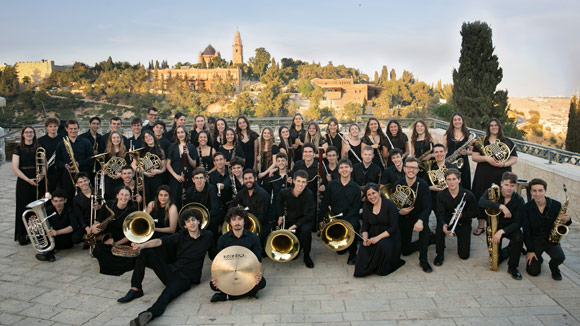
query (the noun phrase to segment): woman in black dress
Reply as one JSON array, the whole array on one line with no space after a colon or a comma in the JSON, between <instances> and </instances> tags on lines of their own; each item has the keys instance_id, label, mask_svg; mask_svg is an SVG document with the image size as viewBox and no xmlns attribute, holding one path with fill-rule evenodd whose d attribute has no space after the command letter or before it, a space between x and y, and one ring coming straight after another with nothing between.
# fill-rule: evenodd
<instances>
[{"instance_id":1,"label":"woman in black dress","mask_svg":"<svg viewBox=\"0 0 580 326\"><path fill-rule=\"evenodd\" d=\"M172 234L176 232L178 223L178 210L171 197L171 192L169 186L165 185L161 185L158 189L155 199L150 202L147 206L147 212L151 215L155 222L155 232L152 238L159 238L163 236Z\"/></svg>"},{"instance_id":2,"label":"woman in black dress","mask_svg":"<svg viewBox=\"0 0 580 326\"><path fill-rule=\"evenodd\" d=\"M328 122L327 131L325 135L325 139L328 146L333 146L337 148L339 156L339 160L342 156L342 146L343 148L342 134L339 135L339 125L338 121L335 117L331 117Z\"/></svg>"},{"instance_id":3,"label":"woman in black dress","mask_svg":"<svg viewBox=\"0 0 580 326\"><path fill-rule=\"evenodd\" d=\"M212 134L213 142L213 146L216 150L220 148L220 146L226 143L225 132L228 128L227 122L222 118L218 118L215 123L215 127Z\"/></svg>"},{"instance_id":4,"label":"woman in black dress","mask_svg":"<svg viewBox=\"0 0 580 326\"><path fill-rule=\"evenodd\" d=\"M243 150L239 144L237 138L237 136L234 130L230 128L226 128L225 133L225 143L219 147L218 152L222 153L226 162L226 166L231 166L231 161L234 156L244 159L245 157Z\"/></svg>"},{"instance_id":5,"label":"woman in black dress","mask_svg":"<svg viewBox=\"0 0 580 326\"><path fill-rule=\"evenodd\" d=\"M105 150L105 160L107 165L111 165L110 161L113 157L122 158L125 163L124 165L130 164L130 156L127 151L121 134L116 131L111 131ZM123 180L121 178L121 166L118 170L111 172L112 176L105 172L104 174L105 190L105 200L112 200L115 196L114 192L119 186L123 184Z\"/></svg>"},{"instance_id":6,"label":"woman in black dress","mask_svg":"<svg viewBox=\"0 0 580 326\"><path fill-rule=\"evenodd\" d=\"M166 159L165 152L161 148L154 134L149 130L145 130L143 137L143 142L144 148L140 152L140 159L143 160L147 153L159 157L160 165L158 169L152 169L148 172L144 172L144 179L146 194L146 200L152 198L156 193L158 187L164 184L164 173L166 170ZM133 159L132 165L133 169L137 172L137 161Z\"/></svg>"},{"instance_id":7,"label":"woman in black dress","mask_svg":"<svg viewBox=\"0 0 580 326\"><path fill-rule=\"evenodd\" d=\"M388 159L388 152L390 147L377 118L371 117L367 122L365 130L365 134L361 142L372 147L374 151L373 163L375 163L382 171L387 167L386 163Z\"/></svg>"},{"instance_id":8,"label":"woman in black dress","mask_svg":"<svg viewBox=\"0 0 580 326\"><path fill-rule=\"evenodd\" d=\"M236 131L238 138L239 143L244 151L245 160L244 169L251 169L256 170L257 165L256 162L256 158L258 154L258 134L251 130L249 122L245 116L242 116L237 118L236 125Z\"/></svg>"},{"instance_id":9,"label":"woman in black dress","mask_svg":"<svg viewBox=\"0 0 580 326\"><path fill-rule=\"evenodd\" d=\"M403 153L402 159L404 159L409 155L410 151L409 147L408 138L403 132L399 122L396 120L390 120L387 125L387 129L386 134L388 144L389 142L389 147L399 148ZM389 160L386 161L388 167L394 164Z\"/></svg>"},{"instance_id":10,"label":"woman in black dress","mask_svg":"<svg viewBox=\"0 0 580 326\"><path fill-rule=\"evenodd\" d=\"M362 236L365 240L360 244L354 274L355 278L369 275L375 273L382 276L390 274L406 263L401 258L401 241L400 232L398 224L398 212L397 208L393 202L385 198L379 191L378 185L374 183L369 183L365 188L365 193L367 200L363 205L362 226Z\"/></svg>"},{"instance_id":11,"label":"woman in black dress","mask_svg":"<svg viewBox=\"0 0 580 326\"><path fill-rule=\"evenodd\" d=\"M202 131L198 134L198 138L197 157L198 158L197 165L199 167L203 167L206 171L208 173L214 170L214 165L213 154L215 153L215 149L209 144L209 131Z\"/></svg>"},{"instance_id":12,"label":"woman in black dress","mask_svg":"<svg viewBox=\"0 0 580 326\"><path fill-rule=\"evenodd\" d=\"M289 169L292 169L294 162L294 158L296 150L294 148L290 134L290 128L283 126L281 126L278 131L280 140L279 144L275 145L273 149L273 154L277 154L279 152L285 153L287 155L289 164Z\"/></svg>"},{"instance_id":13,"label":"woman in black dress","mask_svg":"<svg viewBox=\"0 0 580 326\"><path fill-rule=\"evenodd\" d=\"M168 149L166 161L166 167L169 174L169 186L173 194L175 194L174 198L175 204L179 210L182 206L182 194L184 189L187 190L187 188L191 183L191 173L196 166L197 152L192 144L189 143L189 135L184 126L178 126L175 131L174 136L175 136L174 143L171 144ZM184 161L188 175L183 175L184 167Z\"/></svg>"},{"instance_id":14,"label":"woman in black dress","mask_svg":"<svg viewBox=\"0 0 580 326\"><path fill-rule=\"evenodd\" d=\"M484 147L498 140L502 143L506 144L511 151L509 158L505 162L497 161L491 156L486 156L483 152L483 148L479 148L475 145L472 157L473 161L478 163L474 175L473 185L472 189L476 199L481 198L484 192L490 187L492 183L499 185L501 181L502 173L512 170L511 166L517 163L517 152L512 141L504 136L500 121L496 118L492 118L488 122L486 131L486 135L483 142ZM486 218L486 214L481 209L478 218L478 227L472 234L479 235L483 232Z\"/></svg>"},{"instance_id":15,"label":"woman in black dress","mask_svg":"<svg viewBox=\"0 0 580 326\"><path fill-rule=\"evenodd\" d=\"M410 148L411 152L410 155L418 159L421 158L420 167L425 166L425 162L431 160L433 157L433 145L438 144L437 140L432 137L429 131L427 124L422 120L416 120L412 126L411 144ZM418 176L429 183L426 171L422 168Z\"/></svg>"},{"instance_id":16,"label":"woman in black dress","mask_svg":"<svg viewBox=\"0 0 580 326\"><path fill-rule=\"evenodd\" d=\"M265 171L273 165L273 153L274 137L272 128L268 127L264 127L262 131L259 141L258 151L259 157L258 155L257 165L258 167L257 172L260 173Z\"/></svg>"},{"instance_id":17,"label":"woman in black dress","mask_svg":"<svg viewBox=\"0 0 580 326\"><path fill-rule=\"evenodd\" d=\"M324 137L322 137L321 132L319 125L315 121L311 121L308 125L307 130L305 137L305 143L311 142L313 144L318 148L322 148L324 152L328 146ZM316 152L315 155L317 154Z\"/></svg>"},{"instance_id":18,"label":"woman in black dress","mask_svg":"<svg viewBox=\"0 0 580 326\"><path fill-rule=\"evenodd\" d=\"M193 129L191 130L190 135L190 139L192 143L197 148L199 144L197 143L198 135L201 131L207 131L208 127L206 121L205 116L201 115L197 115L194 119Z\"/></svg>"},{"instance_id":19,"label":"woman in black dress","mask_svg":"<svg viewBox=\"0 0 580 326\"><path fill-rule=\"evenodd\" d=\"M471 140L471 136L465 124L463 116L456 111L452 116L449 126L443 138L443 145L447 148L446 158L451 155L459 148L467 142ZM470 166L468 156L472 153L469 148L461 151L461 157L463 160L463 165L461 169L461 185L463 189L471 190L471 177Z\"/></svg>"},{"instance_id":20,"label":"woman in black dress","mask_svg":"<svg viewBox=\"0 0 580 326\"><path fill-rule=\"evenodd\" d=\"M14 241L18 241L22 245L28 244L27 233L22 218L22 214L26 209L26 205L36 200L37 185L36 166L36 152L38 145L35 131L32 127L28 126L23 128L21 133L20 144L15 148L12 159L12 171L17 175L16 194L15 230ZM44 190L38 190L44 194Z\"/></svg>"},{"instance_id":21,"label":"woman in black dress","mask_svg":"<svg viewBox=\"0 0 580 326\"><path fill-rule=\"evenodd\" d=\"M129 245L129 241L125 236L122 228L124 220L128 215L136 210L136 204L131 200L131 191L127 186L122 186L119 190L114 201L107 202L106 206L101 209L96 221L92 227L92 232L96 234L102 233L105 234L110 233L111 237L101 243L97 243L93 251L93 255L98 261L101 274L118 276L134 268L135 258L122 257L113 255L111 250L114 246L123 245ZM98 226L112 214L110 213L114 213L114 218L109 222L104 230L99 230Z\"/></svg>"},{"instance_id":22,"label":"woman in black dress","mask_svg":"<svg viewBox=\"0 0 580 326\"><path fill-rule=\"evenodd\" d=\"M302 147L305 143L305 139L306 131L304 127L304 117L299 113L295 113L293 120L290 127L290 134L292 147L295 149L294 162L296 162L302 159Z\"/></svg>"},{"instance_id":23,"label":"woman in black dress","mask_svg":"<svg viewBox=\"0 0 580 326\"><path fill-rule=\"evenodd\" d=\"M352 124L349 128L349 134L345 138L345 144L343 145L342 154L341 152L342 157L346 157L354 164L361 162L361 147L360 128L357 124Z\"/></svg>"}]
</instances>

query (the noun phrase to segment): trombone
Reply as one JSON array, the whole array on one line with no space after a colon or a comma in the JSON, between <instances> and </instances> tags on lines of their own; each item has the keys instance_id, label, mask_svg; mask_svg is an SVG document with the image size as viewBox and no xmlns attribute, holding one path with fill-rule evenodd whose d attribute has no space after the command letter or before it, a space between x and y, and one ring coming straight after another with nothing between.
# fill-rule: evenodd
<instances>
[{"instance_id":1,"label":"trombone","mask_svg":"<svg viewBox=\"0 0 580 326\"><path fill-rule=\"evenodd\" d=\"M46 156L46 150L42 147L38 147L36 151L35 158L36 164L35 162L36 172L36 199L39 199L39 190L41 178L45 179L44 180L45 190L44 198L50 198L51 196L48 190L48 181L47 174L48 166Z\"/></svg>"},{"instance_id":2,"label":"trombone","mask_svg":"<svg viewBox=\"0 0 580 326\"><path fill-rule=\"evenodd\" d=\"M336 215L328 217L321 231L321 241L325 247L333 251L341 251L346 249L355 241L355 235L366 241L364 237L355 231L351 223L343 219L337 219L343 216L343 212ZM329 216L331 211L329 207Z\"/></svg>"},{"instance_id":3,"label":"trombone","mask_svg":"<svg viewBox=\"0 0 580 326\"><path fill-rule=\"evenodd\" d=\"M300 250L300 244L298 239L294 232L285 228L286 216L284 216L282 228L274 231L269 234L266 240L265 252L268 257L275 262L279 262L283 263L291 261L297 256Z\"/></svg>"}]
</instances>

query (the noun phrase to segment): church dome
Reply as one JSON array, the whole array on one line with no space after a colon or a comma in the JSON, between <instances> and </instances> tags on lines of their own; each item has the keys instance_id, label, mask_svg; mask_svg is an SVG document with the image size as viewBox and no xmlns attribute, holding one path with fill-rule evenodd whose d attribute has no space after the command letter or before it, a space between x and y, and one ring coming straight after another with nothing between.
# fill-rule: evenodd
<instances>
[{"instance_id":1,"label":"church dome","mask_svg":"<svg viewBox=\"0 0 580 326\"><path fill-rule=\"evenodd\" d=\"M210 43L202 53L202 55L215 55L216 53L216 51L211 45Z\"/></svg>"}]
</instances>

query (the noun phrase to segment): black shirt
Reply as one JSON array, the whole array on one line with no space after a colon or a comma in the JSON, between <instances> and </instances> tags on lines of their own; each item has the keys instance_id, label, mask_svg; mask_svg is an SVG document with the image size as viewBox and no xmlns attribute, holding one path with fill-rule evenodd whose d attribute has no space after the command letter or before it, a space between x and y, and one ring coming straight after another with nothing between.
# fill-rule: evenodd
<instances>
[{"instance_id":1,"label":"black shirt","mask_svg":"<svg viewBox=\"0 0 580 326\"><path fill-rule=\"evenodd\" d=\"M77 224L75 227L75 229L78 227L83 229L89 226L90 222L91 210L91 198L85 196L80 190L73 200L73 208L75 216L76 216Z\"/></svg>"},{"instance_id":2,"label":"black shirt","mask_svg":"<svg viewBox=\"0 0 580 326\"><path fill-rule=\"evenodd\" d=\"M46 152L46 160L48 161L56 151L58 145L62 140L63 137L57 134L55 138L51 138L48 134L38 138L38 142L39 146L44 148Z\"/></svg>"},{"instance_id":3,"label":"black shirt","mask_svg":"<svg viewBox=\"0 0 580 326\"><path fill-rule=\"evenodd\" d=\"M521 225L521 215L524 205L524 201L522 197L514 191L511 196L511 199L508 204L505 205L511 213L512 217L510 218L505 218L502 212L498 217L498 230L503 229L506 234L510 234L512 232L520 229ZM488 197L489 191L485 191L479 200L478 205L482 208L488 208L499 209L500 205L504 204L505 199L501 193L501 187L500 189L500 197L499 202L494 202L489 200Z\"/></svg>"},{"instance_id":4,"label":"black shirt","mask_svg":"<svg viewBox=\"0 0 580 326\"><path fill-rule=\"evenodd\" d=\"M343 213L342 219L358 219L361 206L361 192L360 188L352 179L344 186L340 179L330 181L324 193L321 206L321 212L320 216L326 217L330 205L332 216Z\"/></svg>"},{"instance_id":5,"label":"black shirt","mask_svg":"<svg viewBox=\"0 0 580 326\"><path fill-rule=\"evenodd\" d=\"M375 164L371 162L371 163L367 169L362 163L358 163L354 164L353 168L352 177L353 181L359 185L360 187L364 187L367 183L371 182L379 184L379 176L381 173L381 168Z\"/></svg>"},{"instance_id":6,"label":"black shirt","mask_svg":"<svg viewBox=\"0 0 580 326\"><path fill-rule=\"evenodd\" d=\"M445 189L437 193L436 208L436 215L438 224L441 225L449 224L452 216L456 208L459 204L464 194L466 202L459 221L460 224L471 224L471 220L476 217L478 212L477 207L477 203L473 194L471 191L460 188L458 194L454 199L451 195L449 189ZM448 230L450 230L449 226Z\"/></svg>"},{"instance_id":7,"label":"black shirt","mask_svg":"<svg viewBox=\"0 0 580 326\"><path fill-rule=\"evenodd\" d=\"M114 212L115 216L114 218L100 234L111 233L114 241L118 241L124 238L125 236L123 232L122 227L124 220L129 214L136 210L136 208L133 202L129 201L126 207L122 209L117 207L117 203L115 199L114 201L107 202L108 207ZM109 210L104 207L100 211L97 220L102 223L103 221L110 216Z\"/></svg>"},{"instance_id":8,"label":"black shirt","mask_svg":"<svg viewBox=\"0 0 580 326\"><path fill-rule=\"evenodd\" d=\"M170 244L176 248L176 259L173 264L175 267L175 272L179 273L181 277L188 279L194 284L199 284L205 259L206 251L212 260L215 255L215 249L213 245L213 237L211 231L207 230L200 230L200 236L196 239L190 236L188 230L180 230L175 233L161 238L162 244Z\"/></svg>"},{"instance_id":9,"label":"black shirt","mask_svg":"<svg viewBox=\"0 0 580 326\"><path fill-rule=\"evenodd\" d=\"M187 203L195 202L203 205L209 210L210 218L218 222L220 215L220 205L221 203L218 199L217 194L217 190L215 186L211 184L206 183L202 191L198 191L193 183L188 189L186 195L186 202L184 203L184 207Z\"/></svg>"},{"instance_id":10,"label":"black shirt","mask_svg":"<svg viewBox=\"0 0 580 326\"><path fill-rule=\"evenodd\" d=\"M300 160L295 163L293 168L291 174L293 178L295 172L299 170L305 170L308 174L308 183L307 187L312 191L313 195L318 193L318 178L317 178L319 170L318 169L318 164L317 160L313 160L312 164L307 168L304 160ZM322 184L327 184L326 177L326 172L322 168Z\"/></svg>"},{"instance_id":11,"label":"black shirt","mask_svg":"<svg viewBox=\"0 0 580 326\"><path fill-rule=\"evenodd\" d=\"M258 185L255 185L252 195L250 197L249 190L245 188L238 192L238 194L231 202L229 207L234 207L239 205L243 207L248 207L250 213L254 214L258 219L262 225L267 223L269 209L270 198L267 193L263 188Z\"/></svg>"},{"instance_id":12,"label":"black shirt","mask_svg":"<svg viewBox=\"0 0 580 326\"><path fill-rule=\"evenodd\" d=\"M534 246L536 241L543 241L547 240L554 226L554 222L558 216L562 206L560 202L545 196L546 200L546 206L541 214L534 199L529 201L524 206L521 216L521 222L523 230L525 244L528 252L534 252ZM571 218L565 225L571 225L572 221Z\"/></svg>"},{"instance_id":13,"label":"black shirt","mask_svg":"<svg viewBox=\"0 0 580 326\"><path fill-rule=\"evenodd\" d=\"M416 178L415 182L411 185L407 185L406 177L403 177L393 185L393 191L395 191L396 185L401 185L408 186L415 191L417 197L415 201L414 208L409 214L399 216L402 218L407 218L413 220L421 219L426 227L428 222L432 204L431 200L431 196L429 188L426 182L420 178Z\"/></svg>"},{"instance_id":14,"label":"black shirt","mask_svg":"<svg viewBox=\"0 0 580 326\"><path fill-rule=\"evenodd\" d=\"M74 157L79 166L79 171L84 172L89 172L91 164L93 153L91 145L89 141L83 138L77 137L74 143L71 139L71 146L74 153ZM64 145L64 142L60 142L57 147L56 154L56 165L58 168L65 169L65 165L71 162L71 161Z\"/></svg>"},{"instance_id":15,"label":"black shirt","mask_svg":"<svg viewBox=\"0 0 580 326\"><path fill-rule=\"evenodd\" d=\"M286 229L295 224L299 228L306 223L313 222L315 213L316 205L313 199L313 195L309 189L305 188L298 197L295 197L292 192L293 188L285 188L278 195L278 208L277 217L286 215Z\"/></svg>"},{"instance_id":16,"label":"black shirt","mask_svg":"<svg viewBox=\"0 0 580 326\"><path fill-rule=\"evenodd\" d=\"M132 137L128 138L129 147L127 147L127 150L128 152L131 148L132 145L133 149L138 149L142 147L143 145L143 133L142 133L136 138L136 140L134 134Z\"/></svg>"},{"instance_id":17,"label":"black shirt","mask_svg":"<svg viewBox=\"0 0 580 326\"><path fill-rule=\"evenodd\" d=\"M102 135L98 133L97 132L96 137L93 137L89 130L88 131L84 133L79 135L80 138L83 138L89 141L91 145L91 148L95 148L95 144L96 142L98 148L96 148L98 153L100 153L104 152L105 148L101 148L100 145L102 141Z\"/></svg>"},{"instance_id":18,"label":"black shirt","mask_svg":"<svg viewBox=\"0 0 580 326\"><path fill-rule=\"evenodd\" d=\"M47 209L47 216L50 216L54 212L55 214L49 218L49 222L54 230L59 230L71 226L75 225L77 222L72 210L68 205L65 205L62 212L59 214L53 206L49 206Z\"/></svg>"},{"instance_id":19,"label":"black shirt","mask_svg":"<svg viewBox=\"0 0 580 326\"><path fill-rule=\"evenodd\" d=\"M404 172L402 167L400 172L395 165L392 165L390 166L384 170L383 175L381 179L381 184L385 185L388 184L394 185L396 182L405 176Z\"/></svg>"},{"instance_id":20,"label":"black shirt","mask_svg":"<svg viewBox=\"0 0 580 326\"><path fill-rule=\"evenodd\" d=\"M238 238L233 234L233 229L219 237L217 245L217 251L218 253L225 248L232 246L241 246L246 248L252 251L260 262L262 261L261 253L262 251L262 247L258 236L244 228L242 234L240 238Z\"/></svg>"}]
</instances>

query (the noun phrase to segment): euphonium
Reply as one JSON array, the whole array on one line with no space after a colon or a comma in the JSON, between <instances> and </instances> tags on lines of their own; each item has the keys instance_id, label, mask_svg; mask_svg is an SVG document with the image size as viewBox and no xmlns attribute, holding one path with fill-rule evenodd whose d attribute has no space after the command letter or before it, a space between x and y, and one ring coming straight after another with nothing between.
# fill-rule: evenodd
<instances>
[{"instance_id":1,"label":"euphonium","mask_svg":"<svg viewBox=\"0 0 580 326\"><path fill-rule=\"evenodd\" d=\"M272 232L267 236L265 250L267 257L276 262L283 262L281 263L292 261L298 254L300 250L300 244L298 239L294 233L285 229L285 216L282 228Z\"/></svg>"},{"instance_id":2,"label":"euphonium","mask_svg":"<svg viewBox=\"0 0 580 326\"><path fill-rule=\"evenodd\" d=\"M261 232L261 224L257 217L251 213L248 212L248 217L250 224L249 222L246 226L245 224L245 229L259 236L260 236ZM231 230L231 225L226 221L222 224L222 228L221 231L223 235ZM245 211L249 210L248 206L247 208L246 206Z\"/></svg>"},{"instance_id":3,"label":"euphonium","mask_svg":"<svg viewBox=\"0 0 580 326\"><path fill-rule=\"evenodd\" d=\"M55 241L53 237L48 235L48 232L52 229L48 220L50 216L47 217L45 205L49 198L43 198L30 203L26 206L27 210L22 214L22 218L26 231L35 250L39 253L49 252L55 248ZM26 216L30 214L30 217ZM54 212L51 216L55 214Z\"/></svg>"},{"instance_id":4,"label":"euphonium","mask_svg":"<svg viewBox=\"0 0 580 326\"><path fill-rule=\"evenodd\" d=\"M322 229L320 237L322 242L325 247L333 251L339 251L347 249L355 240L355 234L354 229L351 223L342 219L337 219L343 215L341 212L340 214L333 216L328 216ZM331 210L329 206L329 215L331 214Z\"/></svg>"},{"instance_id":5,"label":"euphonium","mask_svg":"<svg viewBox=\"0 0 580 326\"><path fill-rule=\"evenodd\" d=\"M566 201L562 206L557 218L556 219L552 230L547 240L552 244L558 244L561 240L563 236L567 235L569 229L562 220L560 216L567 213L567 209L569 202L566 185L564 183L563 188L566 197Z\"/></svg>"},{"instance_id":6,"label":"euphonium","mask_svg":"<svg viewBox=\"0 0 580 326\"><path fill-rule=\"evenodd\" d=\"M488 217L488 225L487 229L488 243L489 260L490 264L490 270L497 271L498 267L499 251L498 244L494 244L492 240L493 237L497 231L498 225L498 217L502 210L496 209L488 208L484 210ZM488 190L488 199L493 202L499 202L500 198L500 188L497 184L493 184Z\"/></svg>"},{"instance_id":7,"label":"euphonium","mask_svg":"<svg viewBox=\"0 0 580 326\"><path fill-rule=\"evenodd\" d=\"M44 180L45 190L44 198L50 198L51 196L48 190L48 182L47 173L48 167L46 157L46 150L42 147L38 147L36 151L36 177L37 181L36 192L36 198L39 199L39 189L41 176Z\"/></svg>"},{"instance_id":8,"label":"euphonium","mask_svg":"<svg viewBox=\"0 0 580 326\"><path fill-rule=\"evenodd\" d=\"M181 216L185 211L189 210L193 210L197 211L202 215L201 224L201 229L205 229L209 226L210 218L209 210L203 205L199 203L193 202L183 206L179 212L179 216L181 217Z\"/></svg>"},{"instance_id":9,"label":"euphonium","mask_svg":"<svg viewBox=\"0 0 580 326\"><path fill-rule=\"evenodd\" d=\"M134 243L143 243L149 240L154 235L155 223L152 217L148 213L141 211L136 211L129 214L123 221L122 229L124 234L127 239ZM116 256L127 257L135 257L140 254L140 250L128 245L115 245L111 250L112 254Z\"/></svg>"}]
</instances>

